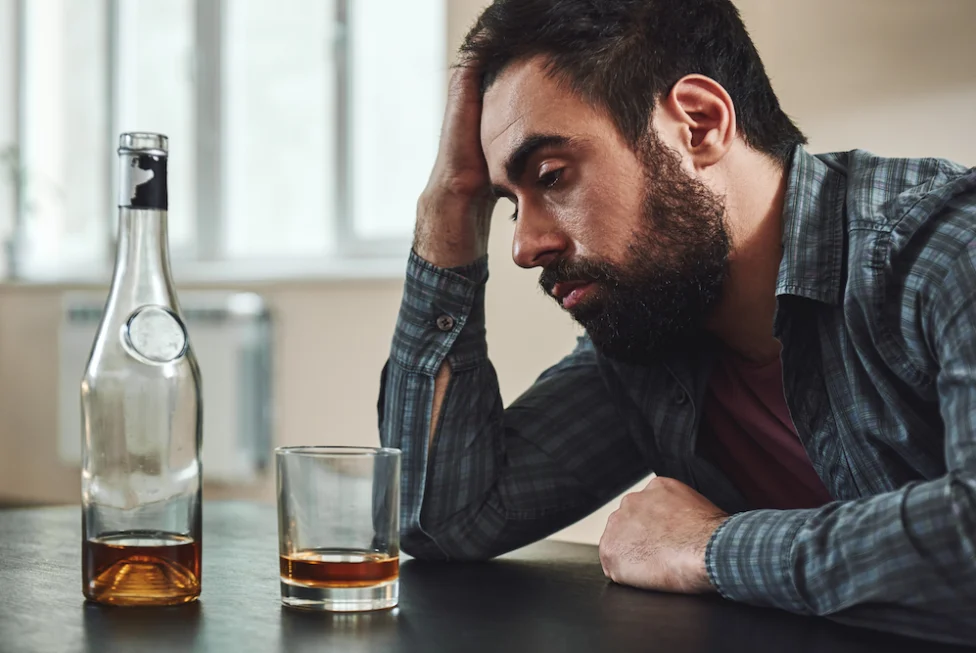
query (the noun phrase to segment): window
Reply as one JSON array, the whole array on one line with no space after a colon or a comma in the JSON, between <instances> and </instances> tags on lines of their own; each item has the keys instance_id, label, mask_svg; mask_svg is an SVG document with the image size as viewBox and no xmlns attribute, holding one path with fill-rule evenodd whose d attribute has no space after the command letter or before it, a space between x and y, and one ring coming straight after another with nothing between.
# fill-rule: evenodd
<instances>
[{"instance_id":1,"label":"window","mask_svg":"<svg viewBox=\"0 0 976 653\"><path fill-rule=\"evenodd\" d=\"M375 271L378 261L395 260L400 268L409 246L416 200L434 160L443 106L446 69L444 0L6 0L16 6L15 75L0 73L0 94L10 93L17 110L12 139L0 114L0 166L17 206L12 220L0 218L0 239L7 240L8 274L27 279L106 278L115 242L115 147L120 131L161 131L170 137L170 241L175 270L244 271L248 275L314 274L321 270Z\"/></svg>"}]
</instances>

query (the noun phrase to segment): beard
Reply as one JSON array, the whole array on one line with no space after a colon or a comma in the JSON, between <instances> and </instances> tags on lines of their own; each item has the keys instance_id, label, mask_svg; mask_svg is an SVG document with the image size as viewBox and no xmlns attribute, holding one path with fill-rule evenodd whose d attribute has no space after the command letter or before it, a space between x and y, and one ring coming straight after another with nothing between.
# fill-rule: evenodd
<instances>
[{"instance_id":1,"label":"beard","mask_svg":"<svg viewBox=\"0 0 976 653\"><path fill-rule=\"evenodd\" d=\"M720 298L728 270L730 241L726 227L724 202L705 185L685 172L676 153L653 137L641 149L647 182L642 206L643 220L632 236L625 261L618 265L592 259L560 259L543 270L539 283L550 297L555 284L577 281L594 282L593 291L568 311L585 329L597 350L608 357L627 363L653 364L667 354L701 344L707 320Z\"/></svg>"}]
</instances>

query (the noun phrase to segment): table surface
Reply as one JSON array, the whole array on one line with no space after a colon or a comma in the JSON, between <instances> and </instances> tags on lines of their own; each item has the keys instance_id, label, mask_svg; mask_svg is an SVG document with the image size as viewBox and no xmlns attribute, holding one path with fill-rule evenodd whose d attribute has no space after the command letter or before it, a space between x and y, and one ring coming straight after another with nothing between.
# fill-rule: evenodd
<instances>
[{"instance_id":1,"label":"table surface","mask_svg":"<svg viewBox=\"0 0 976 653\"><path fill-rule=\"evenodd\" d=\"M79 507L36 508L0 511L0 650L20 653L92 651L330 651L356 653L361 651L490 652L750 651L774 652L949 651L962 650L847 627L824 620L734 604L715 597L692 597L645 592L608 583L601 570L595 546L544 541L487 563L429 563L406 559L401 566L401 603L393 611L340 615L299 611L283 607L279 600L276 519L274 507L247 503L207 503L204 507L203 591L199 602L172 608L118 608L85 603L81 591Z\"/></svg>"}]
</instances>

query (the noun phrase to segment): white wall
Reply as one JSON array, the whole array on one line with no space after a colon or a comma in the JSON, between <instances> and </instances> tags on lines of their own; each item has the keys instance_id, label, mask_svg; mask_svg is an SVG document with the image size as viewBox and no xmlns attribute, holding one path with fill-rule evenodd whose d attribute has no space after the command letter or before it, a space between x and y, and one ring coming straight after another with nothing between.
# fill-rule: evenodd
<instances>
[{"instance_id":1,"label":"white wall","mask_svg":"<svg viewBox=\"0 0 976 653\"><path fill-rule=\"evenodd\" d=\"M976 42L968 32L976 20L976 3L969 0L816 0L742 0L738 3L763 55L783 105L811 138L811 150L866 148L881 154L946 156L974 166L976 160ZM277 320L275 385L278 444L321 443L371 444L377 440L375 407L379 372L386 355L401 293L400 281L347 283L297 282L256 287L268 300ZM78 471L62 467L56 456L57 328L61 287L0 286L0 500L77 501L79 486ZM487 294L489 344L506 402L514 399L546 367L570 349L577 330L559 310L536 290L537 273L517 269L510 259L511 223L499 216L494 223L490 251L493 271ZM450 0L447 36L453 50L480 7L480 0ZM596 542L612 505L561 533L564 538ZM273 500L271 481L246 489L207 487L206 496Z\"/></svg>"}]
</instances>

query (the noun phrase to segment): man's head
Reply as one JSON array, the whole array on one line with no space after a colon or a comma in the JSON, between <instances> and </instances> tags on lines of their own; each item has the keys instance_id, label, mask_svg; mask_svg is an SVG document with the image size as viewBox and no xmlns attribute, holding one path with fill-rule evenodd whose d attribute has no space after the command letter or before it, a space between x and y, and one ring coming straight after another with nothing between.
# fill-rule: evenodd
<instances>
[{"instance_id":1,"label":"man's head","mask_svg":"<svg viewBox=\"0 0 976 653\"><path fill-rule=\"evenodd\" d=\"M733 5L727 0L498 0L482 14L462 49L483 75L482 143L496 193L517 203L514 257L519 266L544 268L539 282L587 329L596 345L608 355L632 361L647 361L699 334L721 294L732 244L724 197L731 178L728 168L744 150L782 167L803 137L780 108L759 58Z\"/></svg>"}]
</instances>

